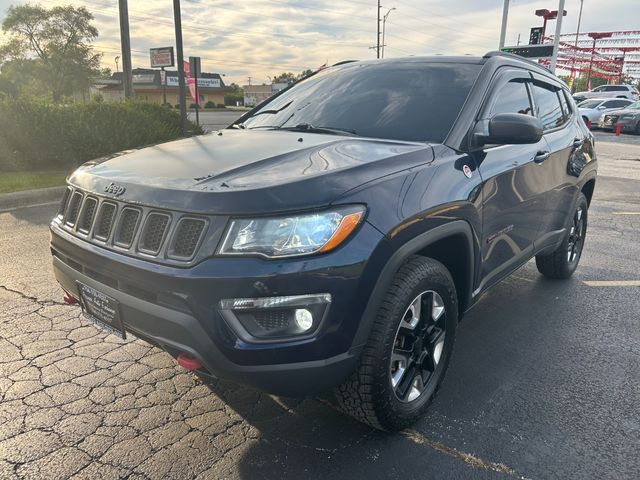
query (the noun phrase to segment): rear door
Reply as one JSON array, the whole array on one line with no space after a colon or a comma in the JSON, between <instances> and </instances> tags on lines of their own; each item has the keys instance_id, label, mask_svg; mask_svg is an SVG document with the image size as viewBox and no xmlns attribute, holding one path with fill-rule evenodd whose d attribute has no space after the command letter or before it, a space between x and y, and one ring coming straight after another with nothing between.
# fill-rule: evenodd
<instances>
[{"instance_id":1,"label":"rear door","mask_svg":"<svg viewBox=\"0 0 640 480\"><path fill-rule=\"evenodd\" d=\"M539 152L547 150L546 142L543 138L538 144L516 145L488 145L474 155L483 181L482 189L483 207L482 255L481 289L492 285L530 258L534 244L540 232L540 217L545 214L546 202L545 197L546 185L541 176L542 172L535 162ZM533 109L528 85L532 80L528 70L505 68L495 79L480 114L479 120L486 120L500 113L517 113L532 115Z\"/></svg>"},{"instance_id":2,"label":"rear door","mask_svg":"<svg viewBox=\"0 0 640 480\"><path fill-rule=\"evenodd\" d=\"M541 120L544 130L543 137L546 143L547 158L538 157L536 178L545 194L544 214L539 219L541 230L537 248L545 247L548 243L553 244L562 234L576 191L576 178L570 174L569 163L571 158L586 140L584 134L577 124L575 114L566 98L566 94L560 86L535 73L531 86L535 115Z\"/></svg>"}]
</instances>

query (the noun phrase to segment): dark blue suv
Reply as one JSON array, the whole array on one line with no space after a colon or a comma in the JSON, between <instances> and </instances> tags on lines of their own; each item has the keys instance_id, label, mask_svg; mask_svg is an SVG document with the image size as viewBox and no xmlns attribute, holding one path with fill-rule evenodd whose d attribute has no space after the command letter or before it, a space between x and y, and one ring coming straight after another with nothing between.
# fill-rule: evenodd
<instances>
[{"instance_id":1,"label":"dark blue suv","mask_svg":"<svg viewBox=\"0 0 640 480\"><path fill-rule=\"evenodd\" d=\"M160 347L203 378L226 378L282 395L306 395L332 391L343 411L375 427L392 431L410 424L424 412L442 380L451 356L458 321L486 290L535 256L539 272L551 278L568 278L577 267L585 240L588 207L595 186L596 162L593 138L580 118L567 87L541 66L497 51L481 58L461 57L412 58L343 63L318 72L259 105L227 129L87 163L72 174L59 212L51 225L51 244L55 273L70 302L79 302L90 320L124 337L127 331Z\"/></svg>"}]
</instances>

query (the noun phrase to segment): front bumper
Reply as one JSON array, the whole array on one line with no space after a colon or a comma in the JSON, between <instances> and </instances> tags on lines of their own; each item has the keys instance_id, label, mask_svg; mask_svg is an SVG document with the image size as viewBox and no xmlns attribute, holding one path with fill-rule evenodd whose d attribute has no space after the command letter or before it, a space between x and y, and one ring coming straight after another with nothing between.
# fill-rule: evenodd
<instances>
[{"instance_id":1,"label":"front bumper","mask_svg":"<svg viewBox=\"0 0 640 480\"><path fill-rule=\"evenodd\" d=\"M354 370L362 345L354 345L353 340L360 326L361 318L383 262L371 260L383 236L366 222L345 245L326 255L274 261L257 258L210 258L190 268L164 266L125 256L85 242L52 225L51 230L51 244L54 270L57 280L66 291L78 298L78 282L85 284L117 300L125 330L162 348L174 356L186 351L196 357L205 368L202 373L243 383L277 394L288 395L306 395L320 392L338 384ZM218 308L221 299L307 294L328 292L333 300L319 329L311 337L264 343L251 343L244 340L225 322Z\"/></svg>"}]
</instances>

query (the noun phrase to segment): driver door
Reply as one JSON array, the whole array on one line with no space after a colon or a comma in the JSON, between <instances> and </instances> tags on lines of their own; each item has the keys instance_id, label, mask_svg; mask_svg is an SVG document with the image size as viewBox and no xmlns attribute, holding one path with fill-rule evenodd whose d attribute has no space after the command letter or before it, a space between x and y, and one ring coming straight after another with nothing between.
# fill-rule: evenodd
<instances>
[{"instance_id":1,"label":"driver door","mask_svg":"<svg viewBox=\"0 0 640 480\"><path fill-rule=\"evenodd\" d=\"M533 255L534 243L541 233L541 219L545 212L545 187L547 183L543 179L537 162L548 154L548 145L543 137L537 144L511 145L486 145L481 151L476 153L478 168L483 181L482 190L482 215L483 227L481 243L482 262L480 290L494 284L525 262ZM510 113L533 114L530 87L532 79L527 70L509 69L498 76L493 83L482 111L480 120L489 119L498 113Z\"/></svg>"}]
</instances>

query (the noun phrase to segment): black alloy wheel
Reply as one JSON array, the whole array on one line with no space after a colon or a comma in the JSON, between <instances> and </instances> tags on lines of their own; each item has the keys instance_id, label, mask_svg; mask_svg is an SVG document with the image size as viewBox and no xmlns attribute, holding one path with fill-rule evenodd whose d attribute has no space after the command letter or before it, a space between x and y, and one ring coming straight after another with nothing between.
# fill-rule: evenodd
<instances>
[{"instance_id":1,"label":"black alloy wheel","mask_svg":"<svg viewBox=\"0 0 640 480\"><path fill-rule=\"evenodd\" d=\"M407 309L398 327L394 341L389 370L391 385L397 398L402 402L412 402L418 399L425 391L433 378L443 353L445 345L446 315L444 303L440 295L431 289L419 294Z\"/></svg>"}]
</instances>

